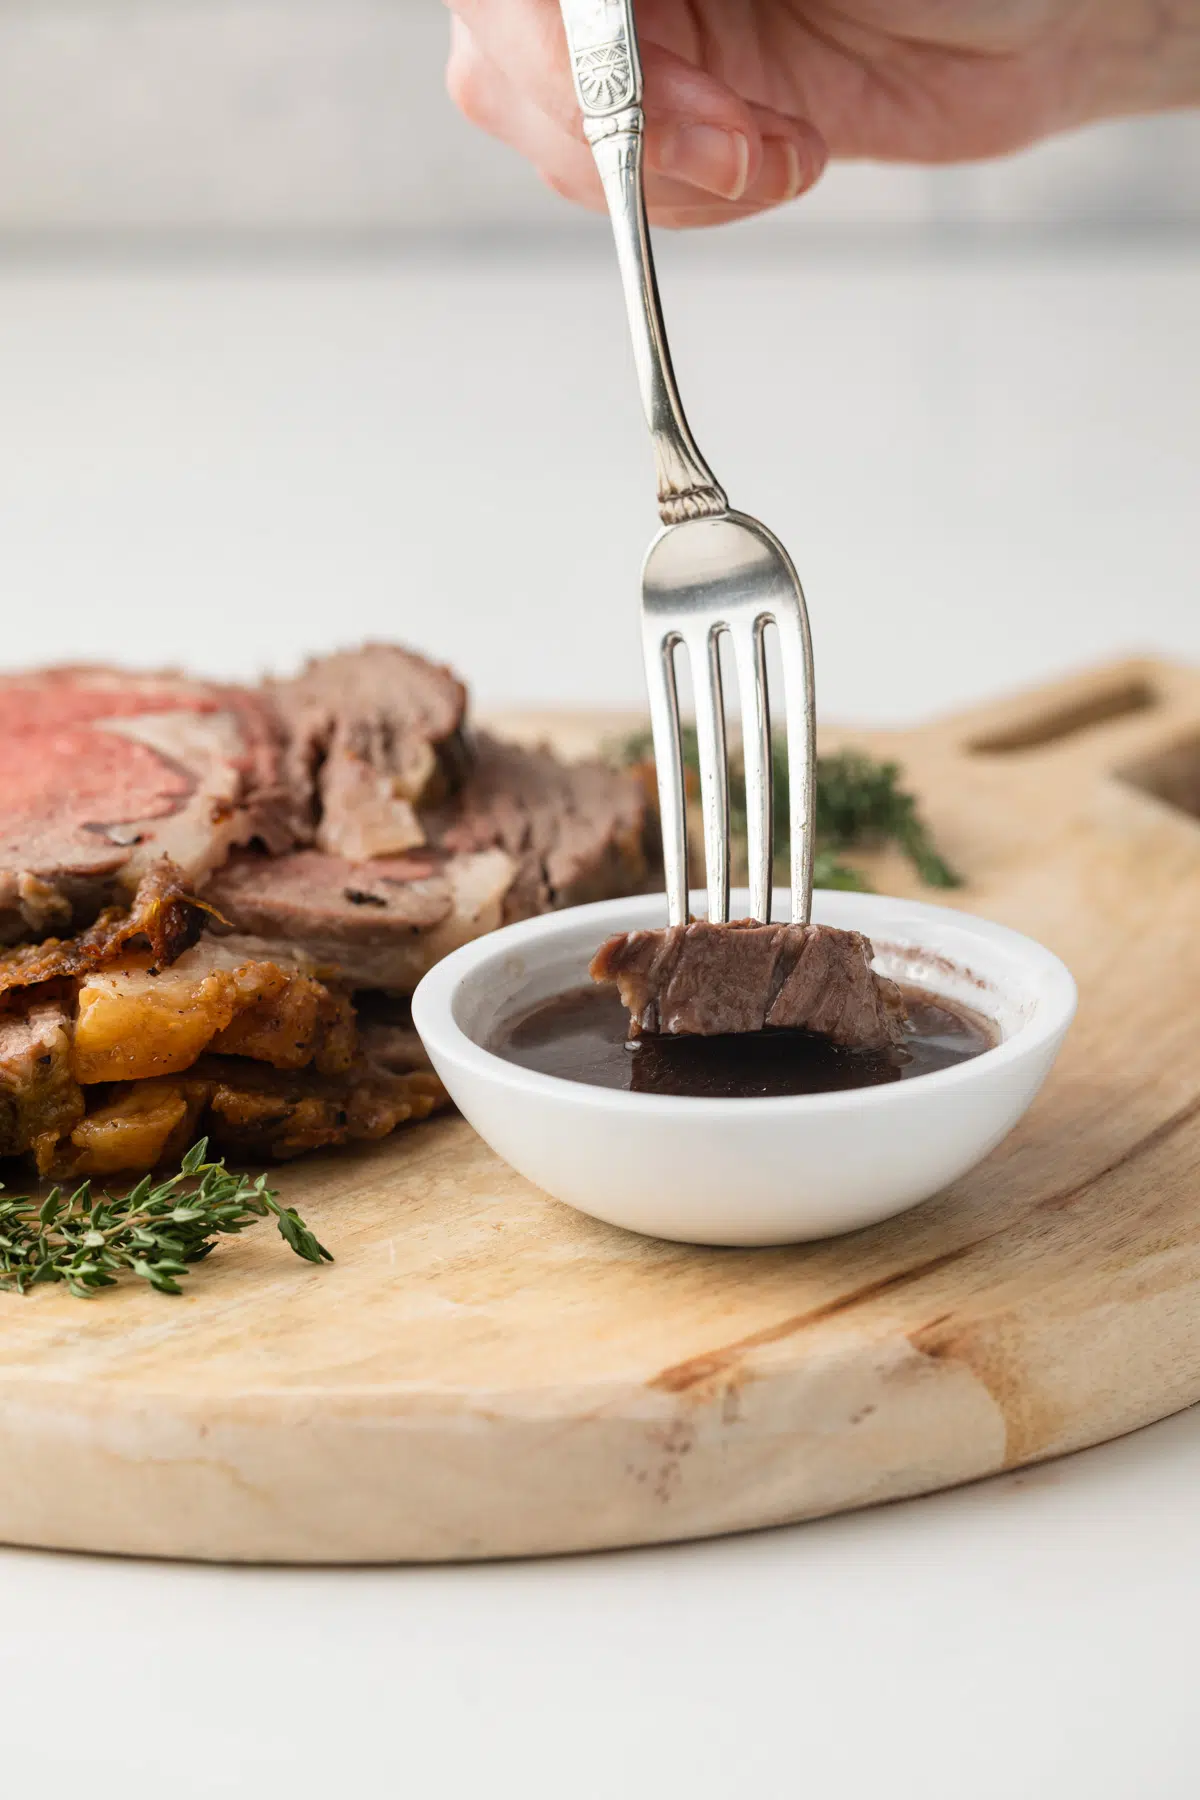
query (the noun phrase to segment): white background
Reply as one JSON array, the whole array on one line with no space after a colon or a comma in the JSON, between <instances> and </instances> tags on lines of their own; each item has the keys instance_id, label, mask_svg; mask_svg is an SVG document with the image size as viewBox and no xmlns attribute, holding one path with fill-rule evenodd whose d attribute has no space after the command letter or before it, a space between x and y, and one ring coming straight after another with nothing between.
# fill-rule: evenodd
<instances>
[{"instance_id":1,"label":"white background","mask_svg":"<svg viewBox=\"0 0 1200 1800\"><path fill-rule=\"evenodd\" d=\"M283 1572L172 1568L0 1551L0 1705L4 1790L60 1800L82 1791L128 1800L420 1795L727 1800L814 1792L855 1800L1195 1800L1197 1763L1194 1643L1200 1581L1200 1413L1062 1466L852 1518L708 1546L480 1569ZM489 700L636 701L636 562L653 526L648 464L607 257L543 246L534 257L408 256L276 263L27 261L0 271L0 574L6 659L95 654L243 670L372 633L404 636L456 660ZM1195 567L1199 257L1179 242L1125 253L1096 244L1065 251L772 253L716 262L703 246L674 248L665 282L698 431L732 490L784 533L810 588L824 710L867 720L915 715L1131 646L1200 656Z\"/></svg>"},{"instance_id":2,"label":"white background","mask_svg":"<svg viewBox=\"0 0 1200 1800\"><path fill-rule=\"evenodd\" d=\"M0 1551L0 1659L6 1795L229 1799L476 1800L769 1800L814 1795L833 1800L1194 1800L1200 1756L1194 1644L1200 1596L1200 1416L1193 1412L1095 1452L960 1491L789 1530L662 1550L477 1567L354 1571L217 1570Z\"/></svg>"},{"instance_id":3,"label":"white background","mask_svg":"<svg viewBox=\"0 0 1200 1800\"><path fill-rule=\"evenodd\" d=\"M9 661L107 655L244 673L373 636L400 637L458 664L485 704L641 704L636 615L639 560L656 524L650 463L603 225L590 248L229 266L11 266L0 275L0 580ZM1195 512L1200 374L1200 255L1186 244L960 253L930 249L715 254L715 239L667 245L664 285L683 389L701 442L736 502L766 520L788 543L809 593L823 713L855 722L914 718L1132 648L1200 657Z\"/></svg>"},{"instance_id":4,"label":"white background","mask_svg":"<svg viewBox=\"0 0 1200 1800\"><path fill-rule=\"evenodd\" d=\"M6 664L94 655L246 673L370 635L399 636L457 662L486 703L637 704L636 577L654 523L648 460L603 225L571 216L513 160L473 139L440 98L444 20L434 0L0 0L0 657ZM0 1550L0 1784L5 1794L147 1797L478 1796L726 1800L796 1794L872 1800L1192 1800L1197 1792L1196 1619L1200 1603L1200 1413L1061 1464L888 1509L718 1544L497 1567L344 1572L180 1568ZM810 592L823 712L868 721L914 718L1130 648L1200 658L1196 509L1200 401L1200 141L1195 118L1105 127L987 170L838 170L819 194L768 225L663 247L664 285L683 386L698 435L737 500L788 541Z\"/></svg>"},{"instance_id":5,"label":"white background","mask_svg":"<svg viewBox=\"0 0 1200 1800\"><path fill-rule=\"evenodd\" d=\"M515 158L478 138L445 103L440 85L448 22L439 0L0 0L0 235L13 239L132 233L142 236L248 235L389 236L418 230L498 234L510 229L570 232L574 215ZM1200 121L1195 116L1122 123L1083 132L999 164L948 171L841 168L807 201L753 231L788 238L853 227L938 229L982 224L1145 231L1200 222Z\"/></svg>"}]
</instances>

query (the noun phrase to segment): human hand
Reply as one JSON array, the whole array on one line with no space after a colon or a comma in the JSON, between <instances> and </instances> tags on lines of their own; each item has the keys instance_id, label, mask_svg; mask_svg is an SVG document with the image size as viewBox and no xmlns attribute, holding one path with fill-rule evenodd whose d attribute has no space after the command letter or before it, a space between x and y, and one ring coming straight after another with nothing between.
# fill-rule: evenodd
<instances>
[{"instance_id":1,"label":"human hand","mask_svg":"<svg viewBox=\"0 0 1200 1800\"><path fill-rule=\"evenodd\" d=\"M637 14L645 80L647 200L653 222L670 226L708 225L746 216L794 198L815 182L828 156L916 162L964 161L1004 154L1054 132L1102 117L1161 110L1200 101L1200 0L841 0L638 0ZM596 211L605 206L599 180L581 128L557 0L447 0L455 16L448 79L449 92L467 117L526 156L555 190Z\"/></svg>"}]
</instances>

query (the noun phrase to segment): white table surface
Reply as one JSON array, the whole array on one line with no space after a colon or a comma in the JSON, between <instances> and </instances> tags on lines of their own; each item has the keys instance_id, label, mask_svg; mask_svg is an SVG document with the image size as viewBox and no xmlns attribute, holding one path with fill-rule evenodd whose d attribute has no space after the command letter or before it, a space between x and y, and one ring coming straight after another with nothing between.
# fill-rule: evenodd
<instances>
[{"instance_id":1,"label":"white table surface","mask_svg":"<svg viewBox=\"0 0 1200 1800\"><path fill-rule=\"evenodd\" d=\"M216 1570L0 1551L0 1692L4 1793L192 1796L449 1795L712 1797L813 1793L845 1800L1188 1800L1199 1791L1200 1414L1186 1414L1116 1445L959 1492L753 1538L538 1564L383 1571ZM647 472L610 269L600 257L558 264L529 251L506 261L255 268L0 267L0 589L5 663L100 654L242 672L366 635L403 636L460 664L486 703L637 704L633 581L652 523ZM1200 658L1195 517L1200 435L1200 256L1174 251L785 261L742 257L733 238L672 252L666 283L694 425L736 498L781 530L807 580L825 713L871 721L911 718L1132 647Z\"/></svg>"}]
</instances>

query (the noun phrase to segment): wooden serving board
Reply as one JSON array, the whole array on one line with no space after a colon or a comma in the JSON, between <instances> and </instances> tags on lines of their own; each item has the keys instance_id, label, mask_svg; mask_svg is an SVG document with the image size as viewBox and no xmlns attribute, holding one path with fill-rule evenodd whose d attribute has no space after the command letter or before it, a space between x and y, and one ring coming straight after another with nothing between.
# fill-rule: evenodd
<instances>
[{"instance_id":1,"label":"wooden serving board","mask_svg":"<svg viewBox=\"0 0 1200 1800\"><path fill-rule=\"evenodd\" d=\"M333 1154L282 1170L279 1184L338 1257L324 1270L294 1262L267 1226L220 1249L179 1300L128 1289L83 1304L54 1289L0 1299L0 1538L16 1543L183 1557L323 1563L493 1557L679 1539L788 1521L957 1483L1115 1436L1200 1399L1200 671L1135 663L918 731L853 737L904 762L945 851L972 879L951 901L1036 935L1067 959L1082 987L1080 1018L1044 1094L1019 1130L964 1182L910 1214L854 1236L796 1249L705 1250L643 1240L570 1213L500 1164L459 1119L441 1118L360 1155ZM522 721L580 750L612 721ZM898 860L875 865L877 886L917 891Z\"/></svg>"}]
</instances>

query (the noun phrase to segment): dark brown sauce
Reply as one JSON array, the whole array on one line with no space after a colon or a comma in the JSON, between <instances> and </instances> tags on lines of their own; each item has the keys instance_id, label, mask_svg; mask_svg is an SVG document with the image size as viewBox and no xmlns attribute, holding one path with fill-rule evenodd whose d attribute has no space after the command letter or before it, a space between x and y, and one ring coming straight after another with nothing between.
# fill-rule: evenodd
<instances>
[{"instance_id":1,"label":"dark brown sauce","mask_svg":"<svg viewBox=\"0 0 1200 1800\"><path fill-rule=\"evenodd\" d=\"M605 1088L690 1097L760 1098L832 1092L915 1078L967 1061L995 1045L995 1032L981 1016L912 988L903 988L909 1010L904 1045L891 1052L843 1050L808 1032L778 1031L712 1037L652 1036L628 1042L628 1015L614 989L595 986L564 992L511 1019L490 1046L496 1054L527 1069Z\"/></svg>"}]
</instances>

